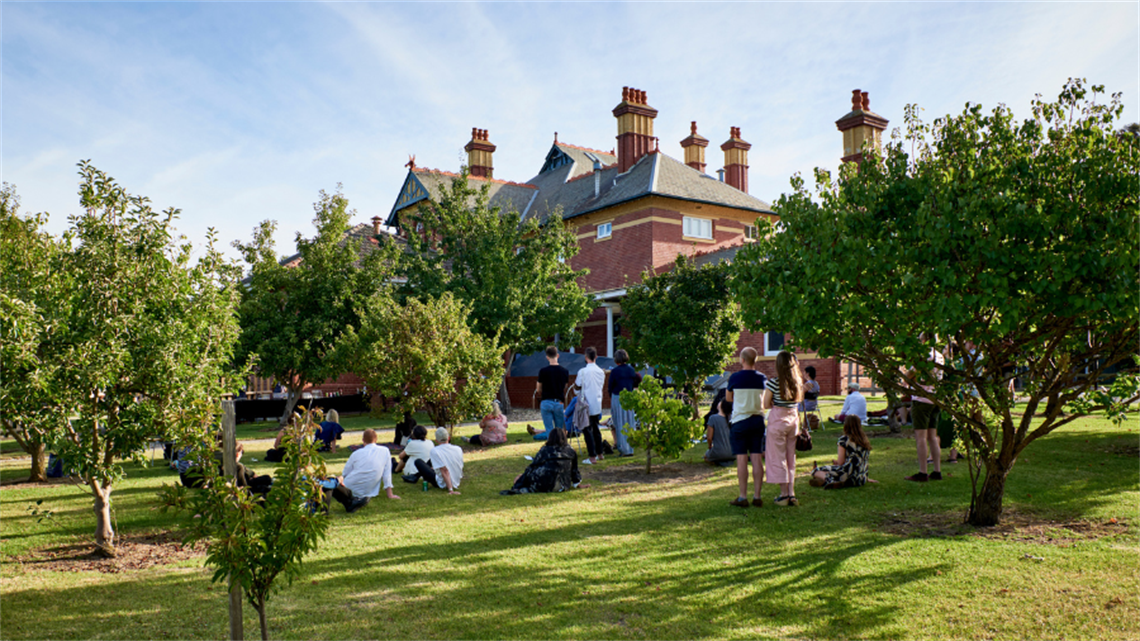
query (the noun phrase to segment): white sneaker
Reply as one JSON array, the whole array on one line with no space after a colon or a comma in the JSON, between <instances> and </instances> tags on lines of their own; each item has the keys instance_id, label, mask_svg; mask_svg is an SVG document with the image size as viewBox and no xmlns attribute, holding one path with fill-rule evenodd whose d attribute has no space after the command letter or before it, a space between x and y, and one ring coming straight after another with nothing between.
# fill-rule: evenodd
<instances>
[{"instance_id":1,"label":"white sneaker","mask_svg":"<svg viewBox=\"0 0 1140 641\"><path fill-rule=\"evenodd\" d=\"M583 459L582 464L585 465L593 465L594 463L590 460L587 458L588 459Z\"/></svg>"}]
</instances>

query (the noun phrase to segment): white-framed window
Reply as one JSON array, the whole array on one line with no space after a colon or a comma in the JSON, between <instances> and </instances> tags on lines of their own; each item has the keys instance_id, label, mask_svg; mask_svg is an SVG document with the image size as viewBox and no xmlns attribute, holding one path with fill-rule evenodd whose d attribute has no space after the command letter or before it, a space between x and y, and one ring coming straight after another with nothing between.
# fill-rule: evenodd
<instances>
[{"instance_id":1,"label":"white-framed window","mask_svg":"<svg viewBox=\"0 0 1140 641\"><path fill-rule=\"evenodd\" d=\"M752 225L746 225L744 231L744 239L755 240L758 238L758 234L756 226Z\"/></svg>"},{"instance_id":2,"label":"white-framed window","mask_svg":"<svg viewBox=\"0 0 1140 641\"><path fill-rule=\"evenodd\" d=\"M415 230L418 234L419 233L423 232L424 226L422 222L417 222L415 225Z\"/></svg>"},{"instance_id":3,"label":"white-framed window","mask_svg":"<svg viewBox=\"0 0 1140 641\"><path fill-rule=\"evenodd\" d=\"M785 342L785 335L783 332L771 330L766 332L764 338L764 356L775 356L783 349Z\"/></svg>"},{"instance_id":4,"label":"white-framed window","mask_svg":"<svg viewBox=\"0 0 1140 641\"><path fill-rule=\"evenodd\" d=\"M519 246L515 248L515 255L517 256L522 254L524 249L522 246Z\"/></svg>"},{"instance_id":5,"label":"white-framed window","mask_svg":"<svg viewBox=\"0 0 1140 641\"><path fill-rule=\"evenodd\" d=\"M707 219L691 217L683 217L683 235L686 237L706 239L712 239L712 221Z\"/></svg>"},{"instance_id":6,"label":"white-framed window","mask_svg":"<svg viewBox=\"0 0 1140 641\"><path fill-rule=\"evenodd\" d=\"M605 222L607 223L602 223L597 226L597 238L605 238L611 236L612 232L612 222Z\"/></svg>"}]
</instances>

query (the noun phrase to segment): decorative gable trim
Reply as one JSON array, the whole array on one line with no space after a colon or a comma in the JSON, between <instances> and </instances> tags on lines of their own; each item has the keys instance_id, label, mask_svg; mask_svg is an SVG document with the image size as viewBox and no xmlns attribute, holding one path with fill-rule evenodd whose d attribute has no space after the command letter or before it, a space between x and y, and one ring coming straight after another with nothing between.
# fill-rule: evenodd
<instances>
[{"instance_id":1,"label":"decorative gable trim","mask_svg":"<svg viewBox=\"0 0 1140 641\"><path fill-rule=\"evenodd\" d=\"M392 208L387 223L389 226L398 227L399 222L395 217L396 212L410 206L429 198L428 190L424 186L416 177L412 171L409 171L395 203Z\"/></svg>"},{"instance_id":2,"label":"decorative gable trim","mask_svg":"<svg viewBox=\"0 0 1140 641\"><path fill-rule=\"evenodd\" d=\"M555 144L551 148L546 157L544 164L539 173L539 175L566 165L573 164L573 158L564 152Z\"/></svg>"}]
</instances>

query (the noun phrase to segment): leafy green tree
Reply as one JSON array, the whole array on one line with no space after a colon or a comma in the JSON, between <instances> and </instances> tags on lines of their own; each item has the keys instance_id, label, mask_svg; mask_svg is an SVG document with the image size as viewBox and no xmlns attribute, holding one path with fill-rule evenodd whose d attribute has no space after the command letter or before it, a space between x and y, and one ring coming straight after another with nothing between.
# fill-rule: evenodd
<instances>
[{"instance_id":1,"label":"leafy green tree","mask_svg":"<svg viewBox=\"0 0 1140 641\"><path fill-rule=\"evenodd\" d=\"M53 261L50 274L65 276L52 284L50 304L57 310L47 348L38 355L44 359L42 387L53 409L70 418L52 423L49 442L93 495L96 519L95 544L105 555L115 554L110 501L114 484L123 475L122 460L145 461L144 448L150 438L175 435L207 425L216 417L220 395L233 384L230 365L239 330L235 313L237 301L236 270L217 250L211 229L203 256L192 264L190 243L175 244L172 225L179 211L154 212L146 198L129 194L110 177L86 161L80 163L80 198L85 213L71 217L67 241Z\"/></svg>"},{"instance_id":2,"label":"leafy green tree","mask_svg":"<svg viewBox=\"0 0 1140 641\"><path fill-rule=\"evenodd\" d=\"M333 194L320 191L320 199L314 204L316 235L310 240L296 234L297 257L286 265L279 260L273 239L276 223L268 220L255 229L252 243L234 242L250 269L243 291L240 312L242 332L238 355L239 360L251 362L262 375L271 376L288 390L286 408L280 419L281 427L287 423L305 387L338 376L346 371L344 363L328 357L346 327L359 323L359 309L363 300L380 289L389 278L381 252L370 252L361 258L358 244L345 239L355 212L348 209L348 200L338 191Z\"/></svg>"},{"instance_id":3,"label":"leafy green tree","mask_svg":"<svg viewBox=\"0 0 1140 641\"><path fill-rule=\"evenodd\" d=\"M186 542L206 541L207 545L206 564L214 567L213 582L231 580L240 585L247 600L258 612L262 640L269 639L266 604L271 595L281 587L281 577L289 584L299 576L304 556L314 551L327 534L329 519L319 481L328 475L314 440L314 432L322 417L321 410L317 409L295 414L282 441L285 456L274 472L272 488L263 499L220 474L217 465L202 466L206 486L201 490L190 490L180 485L165 486L159 496L165 508L195 515L187 524ZM215 461L220 451L211 432L200 434L200 445L193 454L201 460Z\"/></svg>"},{"instance_id":4,"label":"leafy green tree","mask_svg":"<svg viewBox=\"0 0 1140 641\"><path fill-rule=\"evenodd\" d=\"M689 259L679 255L672 270L659 274L645 272L641 283L628 287L626 296L622 303L624 329L628 331L628 337L619 337L619 344L628 350L632 361L653 364L661 374L671 377L688 398L694 417L699 414L699 404L705 379L721 371L735 349L742 325L739 307L733 300L728 288L728 264L722 263L698 267Z\"/></svg>"},{"instance_id":5,"label":"leafy green tree","mask_svg":"<svg viewBox=\"0 0 1140 641\"><path fill-rule=\"evenodd\" d=\"M843 166L837 183L817 169L817 197L813 199L798 176L791 180L795 191L779 199L780 229L765 226L759 242L739 252L733 288L753 326L785 328L797 344L859 363L881 383L902 392L933 384L932 400L962 426L970 456L984 467L983 479L975 476L968 521L978 526L999 523L1006 479L1021 452L1036 440L1090 412L1119 408L1138 397L1135 377L1119 377L1114 396L1097 389L1109 369L1131 364L1136 354L1140 321L1140 232L1136 180L1140 167L1140 145L1134 136L1118 136L1114 126L1123 109L1118 94L1102 105L1095 101L1102 88L1070 80L1055 103L1034 99L1031 118L1019 123L1004 105L985 115L980 105L968 104L962 114L922 123L914 106L907 108L906 134L861 164ZM943 350L951 341L963 355L939 366L928 360L931 350ZM1024 401L1015 409L1012 378L1024 380Z\"/></svg>"},{"instance_id":6,"label":"leafy green tree","mask_svg":"<svg viewBox=\"0 0 1140 641\"><path fill-rule=\"evenodd\" d=\"M67 274L57 271L62 242L41 230L48 220L45 213L26 218L19 215L20 200L13 185L4 182L0 192L0 363L0 418L4 430L31 458L29 480L35 482L46 481L46 445L49 435L66 424L67 414L54 397L50 385L58 361L51 358L53 338L62 329L59 320L63 315L61 289L69 286Z\"/></svg>"},{"instance_id":7,"label":"leafy green tree","mask_svg":"<svg viewBox=\"0 0 1140 641\"><path fill-rule=\"evenodd\" d=\"M636 447L644 448L646 452L646 473L650 474L653 455L673 460L691 446L691 441L702 432L701 422L694 416L686 403L668 392L655 377L646 377L635 390L620 392L622 407L633 411L638 418L638 429L627 432L629 441ZM621 429L627 426L615 426Z\"/></svg>"},{"instance_id":8,"label":"leafy green tree","mask_svg":"<svg viewBox=\"0 0 1140 641\"><path fill-rule=\"evenodd\" d=\"M407 246L401 254L400 271L408 280L396 293L401 302L409 297L425 300L449 292L470 309L470 321L474 330L485 338L496 338L507 349L501 375L500 400L508 411L510 407L504 378L514 353L528 353L544 349L546 339L557 335L562 343L574 346L581 338L575 327L586 319L594 306L576 280L586 272L572 270L567 261L577 253L577 239L556 214L541 225L534 217L523 222L520 212L489 206L489 182L477 189L468 184L466 167L434 201L424 205L404 223L413 231L422 224L422 232L409 231Z\"/></svg>"},{"instance_id":9,"label":"leafy green tree","mask_svg":"<svg viewBox=\"0 0 1140 641\"><path fill-rule=\"evenodd\" d=\"M371 299L359 330L350 327L338 348L355 373L364 379L370 388L385 397L395 400L397 412L412 412L424 407L436 425L448 427L449 432L462 418L480 414L487 410L499 384L502 348L494 338L487 338L470 329L467 307L449 292L438 298L422 302L414 298L401 305L394 304L386 294L378 294Z\"/></svg>"}]
</instances>

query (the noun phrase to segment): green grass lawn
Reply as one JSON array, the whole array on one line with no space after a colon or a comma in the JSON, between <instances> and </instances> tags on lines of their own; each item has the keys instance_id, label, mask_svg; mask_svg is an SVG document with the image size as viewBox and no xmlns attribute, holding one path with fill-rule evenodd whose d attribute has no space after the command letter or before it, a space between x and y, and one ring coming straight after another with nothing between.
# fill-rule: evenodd
<instances>
[{"instance_id":1,"label":"green grass lawn","mask_svg":"<svg viewBox=\"0 0 1140 641\"><path fill-rule=\"evenodd\" d=\"M614 465L644 465L643 458L611 460L582 471L592 487L558 495L500 496L539 446L515 423L507 446L468 452L460 497L396 482L401 502L378 498L354 515L335 505L329 537L305 563L302 578L269 602L270 633L273 638L633 638L1115 639L1140 637L1140 554L1136 525L1140 503L1136 415L1122 429L1089 417L1030 446L1009 477L1005 507L1020 518L1097 525L1116 519L1127 526L1098 537L1080 528L1012 531L1003 536L938 535L947 528L898 533L891 523L961 517L969 502L969 482L965 464L943 466L947 480L919 485L901 480L916 469L913 439L874 438L870 475L881 483L828 493L797 480L800 508L774 507L775 486L766 486L764 508L734 509L735 470L722 468L699 480L642 484L603 484L589 477ZM4 639L223 638L227 633L225 593L199 559L116 574L44 571L20 559L32 549L86 541L93 528L90 498L77 487L59 485L0 489L0 595L0 630ZM132 467L114 494L118 529L125 535L180 528L179 518L156 511L155 490L178 479L166 469ZM797 461L801 473L834 457L835 425L815 436L816 449ZM54 516L38 524L27 509L40 498ZM256 614L246 606L246 636L257 637ZM349 455L346 448L327 459L337 472ZM703 444L686 453L681 461L698 466ZM246 454L262 460L265 447Z\"/></svg>"}]
</instances>

